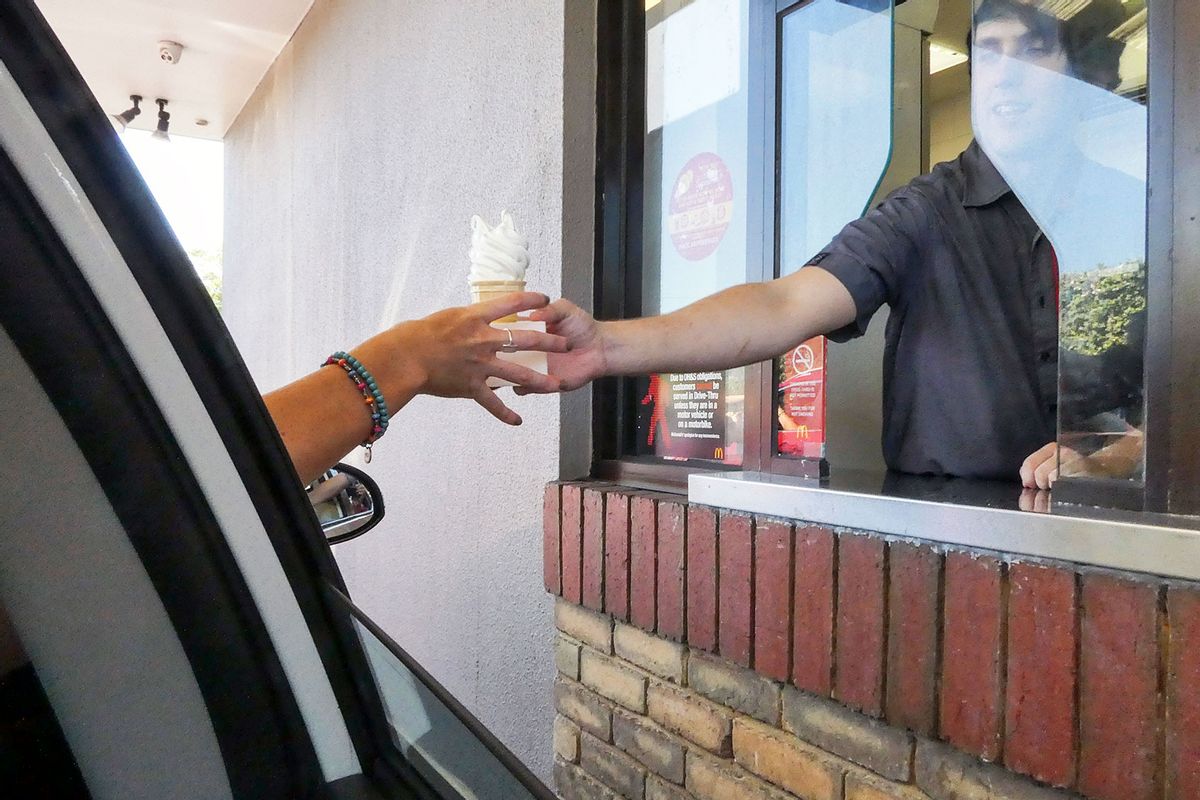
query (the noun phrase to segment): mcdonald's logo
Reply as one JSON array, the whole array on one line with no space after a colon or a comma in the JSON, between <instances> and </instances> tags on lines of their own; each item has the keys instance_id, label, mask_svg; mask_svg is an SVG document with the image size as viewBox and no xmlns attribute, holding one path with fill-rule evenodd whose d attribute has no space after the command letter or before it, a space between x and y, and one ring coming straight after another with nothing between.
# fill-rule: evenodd
<instances>
[{"instance_id":1,"label":"mcdonald's logo","mask_svg":"<svg viewBox=\"0 0 1200 800\"><path fill-rule=\"evenodd\" d=\"M807 425L801 425L799 428L799 435L803 438L807 438L809 434L809 429Z\"/></svg>"},{"instance_id":2,"label":"mcdonald's logo","mask_svg":"<svg viewBox=\"0 0 1200 800\"><path fill-rule=\"evenodd\" d=\"M720 460L724 460L724 450L721 446L714 449L714 459Z\"/></svg>"}]
</instances>

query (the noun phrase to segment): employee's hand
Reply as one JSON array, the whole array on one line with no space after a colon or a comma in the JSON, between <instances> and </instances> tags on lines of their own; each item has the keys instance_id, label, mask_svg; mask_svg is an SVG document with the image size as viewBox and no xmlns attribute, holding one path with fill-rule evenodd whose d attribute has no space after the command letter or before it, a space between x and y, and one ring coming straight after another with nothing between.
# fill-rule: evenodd
<instances>
[{"instance_id":1,"label":"employee's hand","mask_svg":"<svg viewBox=\"0 0 1200 800\"><path fill-rule=\"evenodd\" d=\"M559 382L549 389L542 388L542 384L529 384L522 382L515 391L519 394L547 391L573 390L607 373L608 363L604 333L604 323L598 322L588 313L569 301L561 299L530 313L529 320L546 322L547 333L562 338L566 344L565 348L549 351L548 361L549 375Z\"/></svg>"},{"instance_id":2,"label":"employee's hand","mask_svg":"<svg viewBox=\"0 0 1200 800\"><path fill-rule=\"evenodd\" d=\"M1019 509L1022 511L1038 513L1050 513L1050 495L1049 490L1028 488L1023 488L1019 500Z\"/></svg>"},{"instance_id":3,"label":"employee's hand","mask_svg":"<svg viewBox=\"0 0 1200 800\"><path fill-rule=\"evenodd\" d=\"M492 301L443 310L419 320L403 323L380 337L395 337L386 343L389 352L409 362L417 393L446 397L472 398L500 420L513 425L520 424L521 418L503 403L486 382L489 377L497 377L537 392L554 392L562 389L561 378L541 374L524 366L498 359L497 354L509 341L509 332L491 327L490 321L528 310L545 308L550 298L538 293L524 292L510 294ZM562 336L538 331L512 330L512 342L518 350L560 353L568 349L568 340ZM376 343L374 339L361 346L364 350ZM364 363L370 363L366 357L359 356Z\"/></svg>"},{"instance_id":4,"label":"employee's hand","mask_svg":"<svg viewBox=\"0 0 1200 800\"><path fill-rule=\"evenodd\" d=\"M1057 442L1050 442L1026 458L1020 469L1020 476L1024 487L1031 489L1050 489L1059 476L1060 462L1060 450ZM1061 450L1061 465L1065 466L1081 458L1080 454L1064 446Z\"/></svg>"}]
</instances>

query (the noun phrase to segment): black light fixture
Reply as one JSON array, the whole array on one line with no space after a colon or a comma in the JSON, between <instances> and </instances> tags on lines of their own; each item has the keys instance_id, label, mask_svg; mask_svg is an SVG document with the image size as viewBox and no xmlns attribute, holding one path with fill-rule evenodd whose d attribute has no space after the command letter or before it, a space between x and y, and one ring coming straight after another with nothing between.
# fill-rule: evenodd
<instances>
[{"instance_id":1,"label":"black light fixture","mask_svg":"<svg viewBox=\"0 0 1200 800\"><path fill-rule=\"evenodd\" d=\"M140 104L143 98L139 95L129 95L133 105L124 111L118 114L110 115L114 125L118 132L123 132L130 123L141 113Z\"/></svg>"},{"instance_id":2,"label":"black light fixture","mask_svg":"<svg viewBox=\"0 0 1200 800\"><path fill-rule=\"evenodd\" d=\"M166 143L170 141L168 133L170 115L165 109L168 101L160 98L155 101L159 107L157 127L150 138Z\"/></svg>"}]
</instances>

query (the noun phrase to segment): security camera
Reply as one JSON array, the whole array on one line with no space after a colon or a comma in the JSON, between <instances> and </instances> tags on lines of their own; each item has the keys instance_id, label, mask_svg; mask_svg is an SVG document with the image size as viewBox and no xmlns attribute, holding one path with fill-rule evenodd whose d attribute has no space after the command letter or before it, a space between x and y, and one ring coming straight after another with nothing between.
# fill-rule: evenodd
<instances>
[{"instance_id":1,"label":"security camera","mask_svg":"<svg viewBox=\"0 0 1200 800\"><path fill-rule=\"evenodd\" d=\"M165 40L158 42L159 56L164 63L171 64L177 64L182 56L183 46L179 43Z\"/></svg>"}]
</instances>

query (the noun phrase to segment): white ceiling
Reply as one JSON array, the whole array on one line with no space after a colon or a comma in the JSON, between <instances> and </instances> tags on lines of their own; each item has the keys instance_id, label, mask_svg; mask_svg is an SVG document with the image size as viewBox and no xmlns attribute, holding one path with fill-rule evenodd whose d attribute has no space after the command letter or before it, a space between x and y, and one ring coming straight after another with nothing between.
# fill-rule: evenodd
<instances>
[{"instance_id":1,"label":"white ceiling","mask_svg":"<svg viewBox=\"0 0 1200 800\"><path fill-rule=\"evenodd\" d=\"M156 98L167 98L171 133L221 140L269 67L308 12L314 0L36 0L39 7L104 109L113 114L130 107L129 94L143 95L142 114L131 124L133 128L153 130L157 122ZM183 57L173 66L160 61L157 41L170 40L184 44ZM208 120L208 126L197 126L197 119Z\"/></svg>"}]
</instances>

